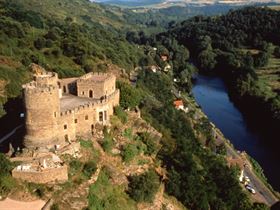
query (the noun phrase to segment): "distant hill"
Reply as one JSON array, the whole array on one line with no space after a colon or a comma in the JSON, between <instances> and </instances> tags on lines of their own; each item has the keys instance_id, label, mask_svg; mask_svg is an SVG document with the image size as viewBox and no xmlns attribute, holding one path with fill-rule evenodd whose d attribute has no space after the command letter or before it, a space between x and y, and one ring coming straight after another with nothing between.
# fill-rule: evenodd
<instances>
[{"instance_id":1,"label":"distant hill","mask_svg":"<svg viewBox=\"0 0 280 210\"><path fill-rule=\"evenodd\" d=\"M276 3L280 3L280 0L92 0L90 1L95 2L109 4L122 6L131 7L143 7L162 8L166 8L176 6L187 6L192 5L201 6L218 4L231 5L242 5L259 4Z\"/></svg>"}]
</instances>

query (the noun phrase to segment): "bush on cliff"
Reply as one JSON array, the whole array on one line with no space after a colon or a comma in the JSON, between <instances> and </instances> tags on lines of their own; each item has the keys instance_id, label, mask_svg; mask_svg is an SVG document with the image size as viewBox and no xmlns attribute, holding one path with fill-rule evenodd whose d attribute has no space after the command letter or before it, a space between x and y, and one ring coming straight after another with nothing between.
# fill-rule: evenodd
<instances>
[{"instance_id":1,"label":"bush on cliff","mask_svg":"<svg viewBox=\"0 0 280 210\"><path fill-rule=\"evenodd\" d=\"M10 172L11 171L13 167L12 163L8 160L4 154L0 153L0 195L3 196L7 195L11 190L11 189L15 187L15 180L11 177Z\"/></svg>"},{"instance_id":2,"label":"bush on cliff","mask_svg":"<svg viewBox=\"0 0 280 210\"><path fill-rule=\"evenodd\" d=\"M138 151L137 145L133 144L129 144L125 145L125 146L121 154L124 161L128 163L129 162L133 160L135 156L139 154L139 149Z\"/></svg>"},{"instance_id":3,"label":"bush on cliff","mask_svg":"<svg viewBox=\"0 0 280 210\"><path fill-rule=\"evenodd\" d=\"M118 81L117 84L117 88L121 89L120 90L120 106L125 109L132 108L134 108L139 105L140 102L142 98L140 91L129 84L127 83Z\"/></svg>"},{"instance_id":4,"label":"bush on cliff","mask_svg":"<svg viewBox=\"0 0 280 210\"><path fill-rule=\"evenodd\" d=\"M94 161L90 161L86 163L85 164L83 168L83 171L82 171L85 176L86 176L86 178L90 179L93 173L97 170L97 166L95 162Z\"/></svg>"},{"instance_id":5,"label":"bush on cliff","mask_svg":"<svg viewBox=\"0 0 280 210\"><path fill-rule=\"evenodd\" d=\"M115 115L119 118L122 123L125 124L127 121L127 113L119 106L118 106L114 108Z\"/></svg>"},{"instance_id":6,"label":"bush on cliff","mask_svg":"<svg viewBox=\"0 0 280 210\"><path fill-rule=\"evenodd\" d=\"M157 175L155 171L151 170L139 176L133 176L129 177L129 184L127 193L128 193L131 198L138 202L152 202L157 191L158 191L160 184L159 176Z\"/></svg>"},{"instance_id":7,"label":"bush on cliff","mask_svg":"<svg viewBox=\"0 0 280 210\"><path fill-rule=\"evenodd\" d=\"M1 170L0 177L1 177L9 175L10 172L12 168L13 167L11 162L8 160L4 154L0 153L0 172Z\"/></svg>"}]
</instances>

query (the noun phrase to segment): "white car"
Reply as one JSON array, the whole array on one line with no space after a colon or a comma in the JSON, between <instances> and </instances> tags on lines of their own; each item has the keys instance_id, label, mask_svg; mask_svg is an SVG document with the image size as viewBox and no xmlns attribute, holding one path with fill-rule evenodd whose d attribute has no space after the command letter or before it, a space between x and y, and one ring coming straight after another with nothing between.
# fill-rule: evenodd
<instances>
[{"instance_id":1,"label":"white car","mask_svg":"<svg viewBox=\"0 0 280 210\"><path fill-rule=\"evenodd\" d=\"M248 176L245 176L244 179L245 181L250 182L250 180Z\"/></svg>"},{"instance_id":2,"label":"white car","mask_svg":"<svg viewBox=\"0 0 280 210\"><path fill-rule=\"evenodd\" d=\"M252 186L248 185L245 186L245 187L247 190L253 194L257 193L256 192Z\"/></svg>"}]
</instances>

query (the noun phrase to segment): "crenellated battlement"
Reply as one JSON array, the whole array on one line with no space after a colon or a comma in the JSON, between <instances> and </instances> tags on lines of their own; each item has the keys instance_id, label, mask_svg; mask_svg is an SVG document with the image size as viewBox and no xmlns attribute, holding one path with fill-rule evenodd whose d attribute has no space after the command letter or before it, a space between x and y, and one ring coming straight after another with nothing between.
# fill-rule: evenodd
<instances>
[{"instance_id":1,"label":"crenellated battlement","mask_svg":"<svg viewBox=\"0 0 280 210\"><path fill-rule=\"evenodd\" d=\"M105 73L98 72L96 73L91 72L89 73L84 75L80 77L77 81L78 82L90 83L94 82L99 83L103 83L109 80L113 77L113 75Z\"/></svg>"},{"instance_id":2,"label":"crenellated battlement","mask_svg":"<svg viewBox=\"0 0 280 210\"><path fill-rule=\"evenodd\" d=\"M36 82L33 81L33 82L28 83L24 85L23 86L24 91L26 94L30 94L47 93L51 93L56 90L58 90L58 87L56 86L48 85L42 86L38 86Z\"/></svg>"},{"instance_id":3,"label":"crenellated battlement","mask_svg":"<svg viewBox=\"0 0 280 210\"><path fill-rule=\"evenodd\" d=\"M97 100L80 105L76 107L75 108L60 112L60 116L64 116L71 115L80 111L82 111L89 110L95 107L102 105L104 105L111 102L111 98L112 100L118 93L119 95L119 90L118 90L113 93L114 94L109 95L106 99L101 100Z\"/></svg>"}]
</instances>

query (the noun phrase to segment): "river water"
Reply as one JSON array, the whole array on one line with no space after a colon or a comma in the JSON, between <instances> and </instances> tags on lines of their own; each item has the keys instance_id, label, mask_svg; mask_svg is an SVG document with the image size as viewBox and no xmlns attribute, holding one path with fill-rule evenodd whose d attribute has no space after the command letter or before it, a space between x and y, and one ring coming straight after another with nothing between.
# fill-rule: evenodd
<instances>
[{"instance_id":1,"label":"river water","mask_svg":"<svg viewBox=\"0 0 280 210\"><path fill-rule=\"evenodd\" d=\"M221 78L201 75L198 75L192 91L197 103L200 105L203 111L214 124L223 132L224 136L230 140L237 150L245 151L256 160L257 160L264 170L264 172L269 182L275 190L280 191L280 155L279 148L268 144L269 139L250 127L242 113L238 110L230 100L226 87ZM280 139L275 136L275 141Z\"/></svg>"}]
</instances>

